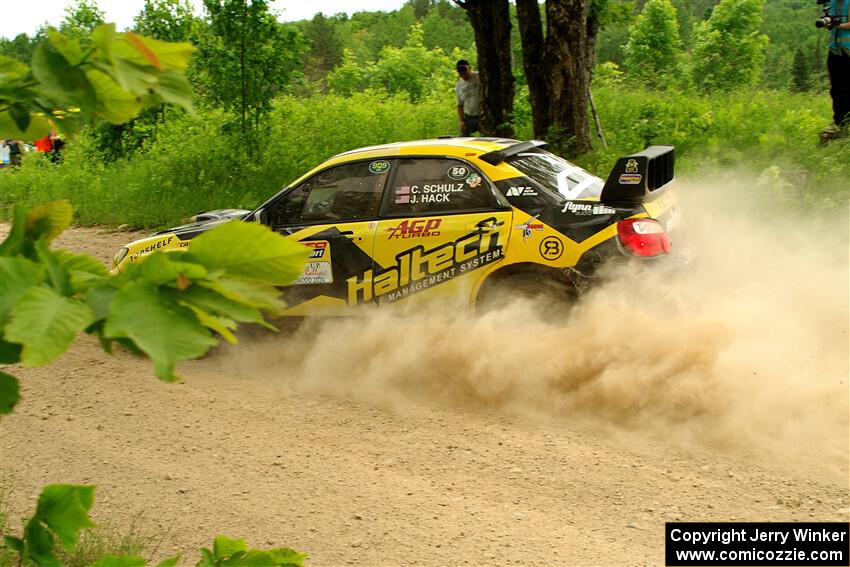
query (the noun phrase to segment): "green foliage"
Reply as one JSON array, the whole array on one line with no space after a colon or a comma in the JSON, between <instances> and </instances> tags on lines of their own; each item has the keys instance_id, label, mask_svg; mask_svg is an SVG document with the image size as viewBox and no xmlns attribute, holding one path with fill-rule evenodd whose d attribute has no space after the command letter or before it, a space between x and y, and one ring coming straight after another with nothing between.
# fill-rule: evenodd
<instances>
[{"instance_id":1,"label":"green foliage","mask_svg":"<svg viewBox=\"0 0 850 567\"><path fill-rule=\"evenodd\" d=\"M284 88L297 65L304 47L301 36L293 30L279 26L269 10L267 0L203 0L209 19L209 30L199 38L198 80L207 99L240 116L240 129L243 135L260 127L271 107L271 99Z\"/></svg>"},{"instance_id":2,"label":"green foliage","mask_svg":"<svg viewBox=\"0 0 850 567\"><path fill-rule=\"evenodd\" d=\"M65 15L60 25L60 31L65 34L78 39L86 39L97 27L105 22L103 12L97 5L96 0L77 0L74 4L66 7L65 11Z\"/></svg>"},{"instance_id":3,"label":"green foliage","mask_svg":"<svg viewBox=\"0 0 850 567\"><path fill-rule=\"evenodd\" d=\"M28 212L17 206L12 229L0 247L0 298L0 342L3 346L4 362L20 362L29 367L51 363L67 349L81 330L97 336L108 351L115 340L151 358L158 378L175 381L174 366L180 361L201 356L217 343L213 331L232 341L237 321L262 321L261 312L276 314L283 306L273 285L284 285L296 279L309 253L305 247L294 244L259 224L232 222L199 236L193 244L198 248L184 254L155 253L116 276L109 276L101 265L87 256L49 249L48 245L70 224L71 210L67 202L53 202ZM5 373L0 381L0 413L8 413L19 398L17 384Z\"/></svg>"},{"instance_id":4,"label":"green foliage","mask_svg":"<svg viewBox=\"0 0 850 567\"><path fill-rule=\"evenodd\" d=\"M349 96L327 95L308 98L285 96L277 99L267 120L269 141L261 155L251 160L243 159L238 133L225 132L230 117L220 110L200 109L197 115L173 115L158 125L155 135L130 158L105 164L90 137L85 133L65 149L62 162L53 164L39 154L25 154L22 166L0 171L0 205L10 206L19 202L33 205L55 199L70 199L79 223L128 224L135 227L169 227L200 211L226 207L253 208L308 170L335 154L366 145L432 137L455 133L453 89L449 88L413 104L406 93L393 96L380 92L357 92Z\"/></svg>"},{"instance_id":5,"label":"green foliage","mask_svg":"<svg viewBox=\"0 0 850 567\"><path fill-rule=\"evenodd\" d=\"M48 30L48 42L41 43L34 52L30 67L0 55L0 138L36 139L55 128L73 135L83 123L96 119L103 119L115 124L125 122L138 114L142 108L171 103L191 110L191 90L183 72L194 49L190 44L168 43L130 33L117 33L113 24L105 24L97 27L90 37L91 46L85 49L80 40L52 29Z\"/></svg>"},{"instance_id":6,"label":"green foliage","mask_svg":"<svg viewBox=\"0 0 850 567\"><path fill-rule=\"evenodd\" d=\"M798 48L794 53L792 72L792 79L791 88L792 92L801 92L809 90L811 84L810 77L810 73L808 61L802 50Z\"/></svg>"},{"instance_id":7,"label":"green foliage","mask_svg":"<svg viewBox=\"0 0 850 567\"><path fill-rule=\"evenodd\" d=\"M850 162L847 158L849 140L838 140L827 147L818 147L818 134L831 114L829 98L809 93L794 94L772 91L717 92L708 94L642 89L629 85L597 84L593 92L609 145L609 150L598 149L576 160L583 166L604 176L619 156L633 152L651 144L672 144L676 146L677 174L731 167L757 175L772 168L785 183L777 191L801 207L847 207L848 201L846 179L850 178Z\"/></svg>"},{"instance_id":8,"label":"green foliage","mask_svg":"<svg viewBox=\"0 0 850 567\"><path fill-rule=\"evenodd\" d=\"M422 26L415 24L411 27L405 45L400 48L388 46L381 51L377 61L363 66L358 64L350 50L345 51L342 65L331 73L327 79L332 92L347 95L369 88L380 88L391 94L407 93L411 101L415 102L430 94L452 90L451 73L452 63L442 50L435 49L429 50L424 46Z\"/></svg>"},{"instance_id":9,"label":"green foliage","mask_svg":"<svg viewBox=\"0 0 850 567\"><path fill-rule=\"evenodd\" d=\"M36 46L46 37L46 30L42 28L32 37L24 33L18 34L11 40L0 36L0 56L5 56L25 64L29 64Z\"/></svg>"},{"instance_id":10,"label":"green foliage","mask_svg":"<svg viewBox=\"0 0 850 567\"><path fill-rule=\"evenodd\" d=\"M25 523L24 531L21 537L6 535L0 548L3 559L8 558L8 550L19 558L19 564L32 565L36 567L59 567L65 564L72 565L78 563L69 554L76 551L81 532L96 526L89 516L94 500L94 486L56 484L47 486L43 489L38 501L35 515ZM202 547L197 565L203 567L301 567L308 556L288 548L278 548L263 550L249 548L244 540L216 536L212 551ZM144 567L146 563L141 556L95 553L97 559L89 563L89 567ZM158 563L156 567L176 567L180 557L173 557ZM0 526L5 533L6 527L4 521ZM64 552L57 549L57 543Z\"/></svg>"},{"instance_id":11,"label":"green foliage","mask_svg":"<svg viewBox=\"0 0 850 567\"><path fill-rule=\"evenodd\" d=\"M764 59L764 50L769 38L761 32L764 4L764 0L722 0L711 13L711 17L697 26L695 33L695 41L692 57L692 69L693 79L698 86L705 89L731 89L756 83L760 76L761 67Z\"/></svg>"},{"instance_id":12,"label":"green foliage","mask_svg":"<svg viewBox=\"0 0 850 567\"><path fill-rule=\"evenodd\" d=\"M164 41L176 42L190 40L194 18L192 14L192 7L189 0L146 0L143 9L134 19L134 31L143 35Z\"/></svg>"},{"instance_id":13,"label":"green foliage","mask_svg":"<svg viewBox=\"0 0 850 567\"><path fill-rule=\"evenodd\" d=\"M669 85L672 77L680 76L680 64L681 44L675 8L670 0L649 0L629 30L629 40L625 48L627 69L632 77L650 86Z\"/></svg>"},{"instance_id":14,"label":"green foliage","mask_svg":"<svg viewBox=\"0 0 850 567\"><path fill-rule=\"evenodd\" d=\"M214 541L213 549L211 550L205 548L201 549L202 559L197 563L198 567L238 566L255 566L260 565L272 567L278 566L283 567L296 567L301 565L307 556L287 548L281 548L269 550L254 550L249 548L244 540L227 538L223 536L217 536Z\"/></svg>"}]
</instances>

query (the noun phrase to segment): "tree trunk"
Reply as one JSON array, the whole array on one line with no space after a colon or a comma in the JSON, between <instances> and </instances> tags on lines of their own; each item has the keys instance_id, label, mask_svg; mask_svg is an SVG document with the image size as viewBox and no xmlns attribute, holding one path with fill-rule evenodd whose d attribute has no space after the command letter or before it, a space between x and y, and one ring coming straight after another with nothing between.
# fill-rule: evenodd
<instances>
[{"instance_id":1,"label":"tree trunk","mask_svg":"<svg viewBox=\"0 0 850 567\"><path fill-rule=\"evenodd\" d=\"M549 123L548 109L549 105L549 99L548 88L542 66L544 47L544 39L538 0L516 0L517 12L522 48L524 69L528 86L531 106L534 136L541 139L546 136Z\"/></svg>"},{"instance_id":2,"label":"tree trunk","mask_svg":"<svg viewBox=\"0 0 850 567\"><path fill-rule=\"evenodd\" d=\"M579 154L590 150L590 131L588 117L588 96L597 26L590 13L590 2L586 0L546 0L547 28L542 67L549 97L549 119L548 138L554 145L562 147L570 154Z\"/></svg>"},{"instance_id":3,"label":"tree trunk","mask_svg":"<svg viewBox=\"0 0 850 567\"><path fill-rule=\"evenodd\" d=\"M511 26L508 0L466 0L455 2L466 11L475 33L478 61L478 69L481 85L481 114L480 121L482 134L490 136L509 137L513 136L513 124L514 79L511 64L510 36Z\"/></svg>"}]
</instances>

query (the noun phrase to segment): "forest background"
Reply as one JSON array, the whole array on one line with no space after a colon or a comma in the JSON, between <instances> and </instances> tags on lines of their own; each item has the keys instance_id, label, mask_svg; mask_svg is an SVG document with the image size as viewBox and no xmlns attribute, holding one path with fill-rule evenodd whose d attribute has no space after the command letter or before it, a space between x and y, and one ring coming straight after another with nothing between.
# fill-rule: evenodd
<instances>
[{"instance_id":1,"label":"forest background","mask_svg":"<svg viewBox=\"0 0 850 567\"><path fill-rule=\"evenodd\" d=\"M134 31L166 41L190 41L198 48L188 72L193 89L194 113L167 106L147 110L126 125L92 124L67 146L57 164L34 152L24 156L22 167L0 170L0 206L67 198L73 203L77 223L114 224L154 228L173 224L199 211L225 207L252 208L309 169L336 153L365 145L457 134L454 89L456 59L476 60L474 34L463 9L445 0L410 0L397 11L314 16L312 20L280 24L262 0L205 0L204 16L194 16L187 0L148 0L135 21ZM847 139L819 147L818 132L831 121L831 109L825 65L827 34L813 25L820 12L815 0L592 0L603 26L597 38L593 93L608 147L595 136L591 152L565 156L604 178L616 158L654 144L675 144L679 174L729 171L750 176L768 198L801 207L847 207L850 170ZM513 69L517 84L512 125L519 139L532 138L531 114L515 9L511 4ZM85 38L104 18L95 0L79 0L67 10L60 31ZM0 41L0 52L28 64L46 29Z\"/></svg>"}]
</instances>

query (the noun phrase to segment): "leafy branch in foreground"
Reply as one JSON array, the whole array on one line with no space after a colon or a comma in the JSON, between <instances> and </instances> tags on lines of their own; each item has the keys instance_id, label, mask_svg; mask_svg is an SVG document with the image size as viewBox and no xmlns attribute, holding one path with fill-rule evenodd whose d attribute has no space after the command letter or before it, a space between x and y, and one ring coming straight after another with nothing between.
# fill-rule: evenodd
<instances>
[{"instance_id":1,"label":"leafy branch in foreground","mask_svg":"<svg viewBox=\"0 0 850 567\"><path fill-rule=\"evenodd\" d=\"M23 537L6 535L3 539L4 544L19 555L22 566L31 563L39 567L53 567L61 565L55 554L57 542L68 552L72 552L77 544L81 530L96 526L88 515L94 500L94 486L60 485L47 485L39 496L35 514L25 525ZM250 549L244 540L216 536L212 551L203 547L197 567L240 566L301 567L307 556L288 548L278 548L267 550ZM135 556L108 555L92 563L90 567L144 567L145 559ZM174 557L160 562L157 567L175 567L180 558Z\"/></svg>"},{"instance_id":2,"label":"leafy branch in foreground","mask_svg":"<svg viewBox=\"0 0 850 567\"><path fill-rule=\"evenodd\" d=\"M233 333L238 323L255 323L271 327L263 317L277 315L284 306L275 287L295 281L308 257L307 247L289 241L257 223L230 222L196 238L186 253L156 252L117 275L110 275L102 264L90 256L49 248L50 243L71 223L72 209L66 201L55 201L31 210L16 207L12 230L0 246L0 363L35 367L53 362L70 347L78 331L97 336L104 350L111 353L115 342L152 360L157 377L167 381L178 380L173 369L178 362L202 356L218 342L215 333L232 343L237 341ZM9 413L19 398L19 384L13 376L0 371L0 414Z\"/></svg>"},{"instance_id":3,"label":"leafy branch in foreground","mask_svg":"<svg viewBox=\"0 0 850 567\"><path fill-rule=\"evenodd\" d=\"M114 24L103 24L94 29L90 36L82 40L49 28L47 34L48 41L41 43L34 51L30 67L11 58L0 55L0 138L27 139L40 138L53 129L61 129L65 134L72 135L85 123L97 117L115 125L129 121L143 109L170 102L191 111L192 90L184 72L195 49L190 43L168 43L129 32L117 33Z\"/></svg>"}]
</instances>

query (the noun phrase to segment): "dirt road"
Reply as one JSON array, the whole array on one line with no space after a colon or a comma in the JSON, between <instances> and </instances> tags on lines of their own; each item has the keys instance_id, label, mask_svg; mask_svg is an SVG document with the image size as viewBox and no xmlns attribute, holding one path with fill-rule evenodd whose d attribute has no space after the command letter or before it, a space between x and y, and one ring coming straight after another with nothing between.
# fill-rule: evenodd
<instances>
[{"instance_id":1,"label":"dirt road","mask_svg":"<svg viewBox=\"0 0 850 567\"><path fill-rule=\"evenodd\" d=\"M243 537L256 547L285 545L310 553L310 565L629 565L662 563L665 520L847 520L850 513L848 490L846 374L841 375L848 335L842 318L833 324L811 304L806 309L834 342L792 340L804 352L797 357L777 341L748 360L735 353L759 351L736 334L750 330L724 320L724 302L708 297L710 317L667 318L667 325L653 327L641 310L606 324L606 311L623 309L614 292L582 313L569 331L507 311L484 321L434 315L420 321L378 320L363 324L340 322L303 329L299 336L256 337L177 368L186 381L172 386L155 380L148 363L121 352L109 358L86 336L58 362L46 368L11 370L21 378L23 401L0 425L0 468L9 516L15 520L32 510L41 485L57 482L97 484L94 518L122 529L135 519L144 531L164 534L156 557L179 553L194 565L198 546L208 546L217 533ZM60 246L92 252L104 260L131 235L76 228L63 235ZM611 336L634 337L632 324L641 329L637 346L610 348ZM746 390L744 377L765 378Z\"/></svg>"}]
</instances>

